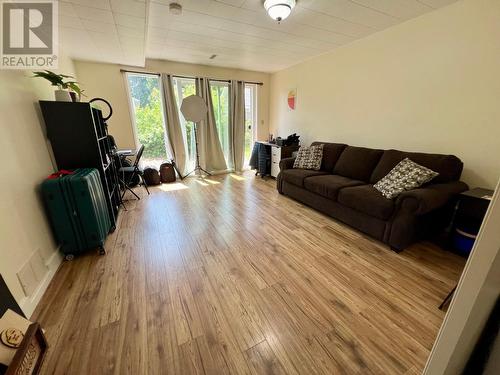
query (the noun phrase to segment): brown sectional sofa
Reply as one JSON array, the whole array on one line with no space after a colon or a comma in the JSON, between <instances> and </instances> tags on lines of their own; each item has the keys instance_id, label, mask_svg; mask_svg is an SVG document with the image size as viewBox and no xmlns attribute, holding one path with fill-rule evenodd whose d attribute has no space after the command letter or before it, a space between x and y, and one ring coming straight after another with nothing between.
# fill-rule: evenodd
<instances>
[{"instance_id":1,"label":"brown sectional sofa","mask_svg":"<svg viewBox=\"0 0 500 375\"><path fill-rule=\"evenodd\" d=\"M396 251L402 250L414 242L427 237L443 229L449 222L453 209L455 198L457 194L468 189L467 185L459 180L464 165L457 156L364 148L335 143L315 142L313 144L324 144L322 165L320 171L293 169L294 158L283 159L280 163L280 172L277 179L278 191L341 221L387 244ZM372 186L384 176L398 163L406 157L439 173L437 177L423 187L405 192L392 200L386 198Z\"/></svg>"}]
</instances>

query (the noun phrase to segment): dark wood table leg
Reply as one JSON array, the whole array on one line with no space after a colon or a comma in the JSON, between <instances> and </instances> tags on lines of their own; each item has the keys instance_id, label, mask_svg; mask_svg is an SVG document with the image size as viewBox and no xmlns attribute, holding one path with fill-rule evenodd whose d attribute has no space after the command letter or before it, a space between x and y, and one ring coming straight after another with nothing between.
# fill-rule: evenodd
<instances>
[{"instance_id":1,"label":"dark wood table leg","mask_svg":"<svg viewBox=\"0 0 500 375\"><path fill-rule=\"evenodd\" d=\"M439 307L440 310L442 310L445 305L450 301L457 287L456 285L448 294L442 302Z\"/></svg>"}]
</instances>

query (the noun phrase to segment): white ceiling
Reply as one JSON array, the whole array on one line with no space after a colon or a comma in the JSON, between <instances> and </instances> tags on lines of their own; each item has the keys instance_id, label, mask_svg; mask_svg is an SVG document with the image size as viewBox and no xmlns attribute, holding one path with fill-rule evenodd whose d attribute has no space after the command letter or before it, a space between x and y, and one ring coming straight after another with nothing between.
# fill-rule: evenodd
<instances>
[{"instance_id":1,"label":"white ceiling","mask_svg":"<svg viewBox=\"0 0 500 375\"><path fill-rule=\"evenodd\" d=\"M268 17L262 5L263 0L177 0L183 7L182 15L176 16L169 13L168 5L174 0L66 0L59 2L60 22L60 38L62 46L70 57L87 60L143 66L146 58L152 58L229 67L269 72L277 71L355 40L452 3L458 0L298 0L297 5L288 19L279 24ZM212 60L208 59L213 53L218 56Z\"/></svg>"},{"instance_id":2,"label":"white ceiling","mask_svg":"<svg viewBox=\"0 0 500 375\"><path fill-rule=\"evenodd\" d=\"M66 0L59 2L59 38L62 50L72 58L102 62L108 62L140 66L144 64L145 52L147 8L145 0Z\"/></svg>"}]
</instances>

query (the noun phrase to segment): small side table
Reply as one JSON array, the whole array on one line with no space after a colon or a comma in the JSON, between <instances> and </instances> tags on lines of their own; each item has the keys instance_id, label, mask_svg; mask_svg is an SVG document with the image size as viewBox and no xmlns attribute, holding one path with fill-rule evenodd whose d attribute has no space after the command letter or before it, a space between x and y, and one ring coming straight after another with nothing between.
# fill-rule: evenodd
<instances>
[{"instance_id":1,"label":"small side table","mask_svg":"<svg viewBox=\"0 0 500 375\"><path fill-rule=\"evenodd\" d=\"M493 190L481 188L473 188L473 189L460 193L458 203L457 209L455 213L454 224L462 224L465 222L475 224L479 230L479 228L484 218L490 202L494 192Z\"/></svg>"},{"instance_id":2,"label":"small side table","mask_svg":"<svg viewBox=\"0 0 500 375\"><path fill-rule=\"evenodd\" d=\"M485 216L494 191L482 188L474 188L459 194L458 200L455 209L449 231L450 242L452 242L452 237L457 227L458 226L465 226L469 228L473 228L475 231L479 231L479 229ZM455 285L442 302L439 307L440 311L450 301L456 289L457 285Z\"/></svg>"}]
</instances>

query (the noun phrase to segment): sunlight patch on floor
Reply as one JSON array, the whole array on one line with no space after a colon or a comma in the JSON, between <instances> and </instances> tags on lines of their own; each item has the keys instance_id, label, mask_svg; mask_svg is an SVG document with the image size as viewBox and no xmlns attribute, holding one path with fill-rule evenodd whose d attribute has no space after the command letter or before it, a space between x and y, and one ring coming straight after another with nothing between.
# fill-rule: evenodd
<instances>
[{"instance_id":1,"label":"sunlight patch on floor","mask_svg":"<svg viewBox=\"0 0 500 375\"><path fill-rule=\"evenodd\" d=\"M171 191L184 190L189 188L188 186L182 183L176 182L178 183L175 183L161 184L158 188L163 191L167 192Z\"/></svg>"},{"instance_id":2,"label":"sunlight patch on floor","mask_svg":"<svg viewBox=\"0 0 500 375\"><path fill-rule=\"evenodd\" d=\"M206 180L203 179L198 179L194 180L197 181L195 182L202 186L209 186L210 184L204 181Z\"/></svg>"},{"instance_id":3,"label":"sunlight patch on floor","mask_svg":"<svg viewBox=\"0 0 500 375\"><path fill-rule=\"evenodd\" d=\"M218 181L213 180L206 178L199 178L195 180L199 185L204 186L217 185L221 183Z\"/></svg>"},{"instance_id":4,"label":"sunlight patch on floor","mask_svg":"<svg viewBox=\"0 0 500 375\"><path fill-rule=\"evenodd\" d=\"M246 178L242 176L234 174L231 173L230 176L231 177L236 180L238 181L242 181L247 179Z\"/></svg>"},{"instance_id":5,"label":"sunlight patch on floor","mask_svg":"<svg viewBox=\"0 0 500 375\"><path fill-rule=\"evenodd\" d=\"M203 181L213 185L220 184L220 182L218 181L213 180L206 178L204 178Z\"/></svg>"}]
</instances>

